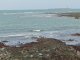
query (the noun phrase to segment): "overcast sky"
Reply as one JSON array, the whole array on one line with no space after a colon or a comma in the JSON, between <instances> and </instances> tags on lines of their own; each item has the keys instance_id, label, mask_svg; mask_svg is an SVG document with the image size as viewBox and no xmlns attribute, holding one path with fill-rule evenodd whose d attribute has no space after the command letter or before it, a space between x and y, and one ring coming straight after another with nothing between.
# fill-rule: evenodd
<instances>
[{"instance_id":1,"label":"overcast sky","mask_svg":"<svg viewBox=\"0 0 80 60\"><path fill-rule=\"evenodd\" d=\"M0 10L17 10L30 9L47 9L60 8L67 8L68 5L68 8L80 8L80 0L0 0Z\"/></svg>"}]
</instances>

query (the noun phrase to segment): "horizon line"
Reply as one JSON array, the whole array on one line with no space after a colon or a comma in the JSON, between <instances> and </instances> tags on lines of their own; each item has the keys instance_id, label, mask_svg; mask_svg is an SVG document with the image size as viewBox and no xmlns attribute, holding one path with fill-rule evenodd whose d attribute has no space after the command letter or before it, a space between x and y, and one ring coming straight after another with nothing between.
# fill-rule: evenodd
<instances>
[{"instance_id":1,"label":"horizon line","mask_svg":"<svg viewBox=\"0 0 80 60\"><path fill-rule=\"evenodd\" d=\"M80 9L80 8L49 8L47 9L0 9L3 10L44 10L55 9Z\"/></svg>"}]
</instances>

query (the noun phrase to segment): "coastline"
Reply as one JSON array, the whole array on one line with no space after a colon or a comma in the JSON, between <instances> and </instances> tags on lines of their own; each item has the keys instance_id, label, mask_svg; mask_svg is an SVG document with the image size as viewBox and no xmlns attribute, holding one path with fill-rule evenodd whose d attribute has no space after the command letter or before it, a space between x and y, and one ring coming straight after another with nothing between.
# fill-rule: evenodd
<instances>
[{"instance_id":1,"label":"coastline","mask_svg":"<svg viewBox=\"0 0 80 60\"><path fill-rule=\"evenodd\" d=\"M79 53L80 49L80 45L79 44L77 45L66 45L65 42L63 42L60 40L52 38L47 38L41 37L43 38L39 38L38 37L37 42L26 43L24 44L20 44L20 47L12 46L8 46L4 44L1 42L0 45L0 50L4 52L0 52L0 54L3 54L1 55L0 55L0 59L1 59L5 60L3 59L12 60L10 59L17 60L15 59L20 60L26 60L24 59L32 60L30 59L35 60L53 60L51 59L58 60L63 60L61 59L66 60L64 59L72 60L70 59L74 60L77 59L75 60L80 60L80 56L79 58L80 54L80 51ZM72 41L71 39L70 41Z\"/></svg>"},{"instance_id":2,"label":"coastline","mask_svg":"<svg viewBox=\"0 0 80 60\"><path fill-rule=\"evenodd\" d=\"M43 13L46 14L56 14L56 16L60 17L64 17L62 16L67 17L74 17L76 19L80 19L80 12L68 12L66 13Z\"/></svg>"},{"instance_id":3,"label":"coastline","mask_svg":"<svg viewBox=\"0 0 80 60\"><path fill-rule=\"evenodd\" d=\"M26 13L26 11L18 13L18 12L13 14L12 12L14 12L14 11L7 13L2 13L1 15L3 18L4 19L1 19L1 29L2 28L0 32L1 32L0 39L1 37L0 42L0 60L27 60L25 59L30 60L80 60L80 44L78 44L80 39L79 37L80 35L79 30L80 32L80 28L79 24L80 26L79 20L75 20L80 18L80 12L70 12L66 11L69 13L64 12L66 13L47 13L45 12L43 15L41 10L40 12L42 13L36 12L31 12L27 11ZM64 18L66 17L72 17L70 18ZM47 11L47 12L51 12L52 11ZM64 10L60 11L63 12L63 11ZM8 21L6 20L7 18L8 20ZM2 25L2 24L6 24L4 25ZM7 25L8 23L10 25ZM56 18L59 17L61 18ZM56 12L55 10L54 12ZM5 17L5 20L4 18ZM76 19L73 19L74 18ZM16 20L17 19L19 20ZM6 23L7 21L7 24Z\"/></svg>"}]
</instances>

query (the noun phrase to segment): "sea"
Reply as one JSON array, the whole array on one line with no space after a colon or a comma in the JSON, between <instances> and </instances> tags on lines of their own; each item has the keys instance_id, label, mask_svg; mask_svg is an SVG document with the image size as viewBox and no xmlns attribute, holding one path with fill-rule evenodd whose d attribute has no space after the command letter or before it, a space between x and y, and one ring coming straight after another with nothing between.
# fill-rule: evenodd
<instances>
[{"instance_id":1,"label":"sea","mask_svg":"<svg viewBox=\"0 0 80 60\"><path fill-rule=\"evenodd\" d=\"M79 33L80 33L80 19L75 19L75 17L59 17L55 15L57 14L44 14L47 13L59 13L74 12L80 12L80 9L44 9L40 10L0 10L0 42L5 41L9 41L4 43L7 45L15 45L20 43L24 43L37 42L37 40L36 42L37 38L43 37L48 38L53 38L61 40L67 44L73 45L75 44L79 44L80 42L80 36L73 36L70 34ZM71 39L75 41L66 41L68 40Z\"/></svg>"}]
</instances>

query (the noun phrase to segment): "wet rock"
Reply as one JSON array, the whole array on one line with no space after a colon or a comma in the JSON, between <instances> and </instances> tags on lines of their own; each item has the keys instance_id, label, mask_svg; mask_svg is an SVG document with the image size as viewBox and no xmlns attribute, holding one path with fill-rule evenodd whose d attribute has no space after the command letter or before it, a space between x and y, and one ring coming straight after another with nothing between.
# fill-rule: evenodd
<instances>
[{"instance_id":1,"label":"wet rock","mask_svg":"<svg viewBox=\"0 0 80 60\"><path fill-rule=\"evenodd\" d=\"M80 36L80 33L76 33L74 34L70 34L73 36Z\"/></svg>"},{"instance_id":2,"label":"wet rock","mask_svg":"<svg viewBox=\"0 0 80 60\"><path fill-rule=\"evenodd\" d=\"M1 41L4 42L9 42L5 40L6 41Z\"/></svg>"},{"instance_id":3,"label":"wet rock","mask_svg":"<svg viewBox=\"0 0 80 60\"><path fill-rule=\"evenodd\" d=\"M78 14L77 16L76 14L75 19L79 19Z\"/></svg>"},{"instance_id":4,"label":"wet rock","mask_svg":"<svg viewBox=\"0 0 80 60\"><path fill-rule=\"evenodd\" d=\"M4 47L5 46L1 41L0 44L0 48Z\"/></svg>"},{"instance_id":5,"label":"wet rock","mask_svg":"<svg viewBox=\"0 0 80 60\"><path fill-rule=\"evenodd\" d=\"M56 60L58 60L63 59L63 60L67 59L68 60L72 59L72 60L76 57L78 59L80 57L76 56L80 54L77 54L76 49L77 49L79 53L79 48L66 45L65 43L57 39L49 38L38 38L38 40L37 38L38 42L27 43L25 44L21 44L20 47L15 47L15 48L10 46L9 48L2 49L6 51L3 52L7 52L6 53L9 58L5 58L11 60L11 59L14 60L16 59L21 60L27 60L25 59L30 60L47 60L45 59L49 60L53 60L51 59ZM75 49L70 49L70 47L74 48ZM8 55L7 53L8 51Z\"/></svg>"}]
</instances>

